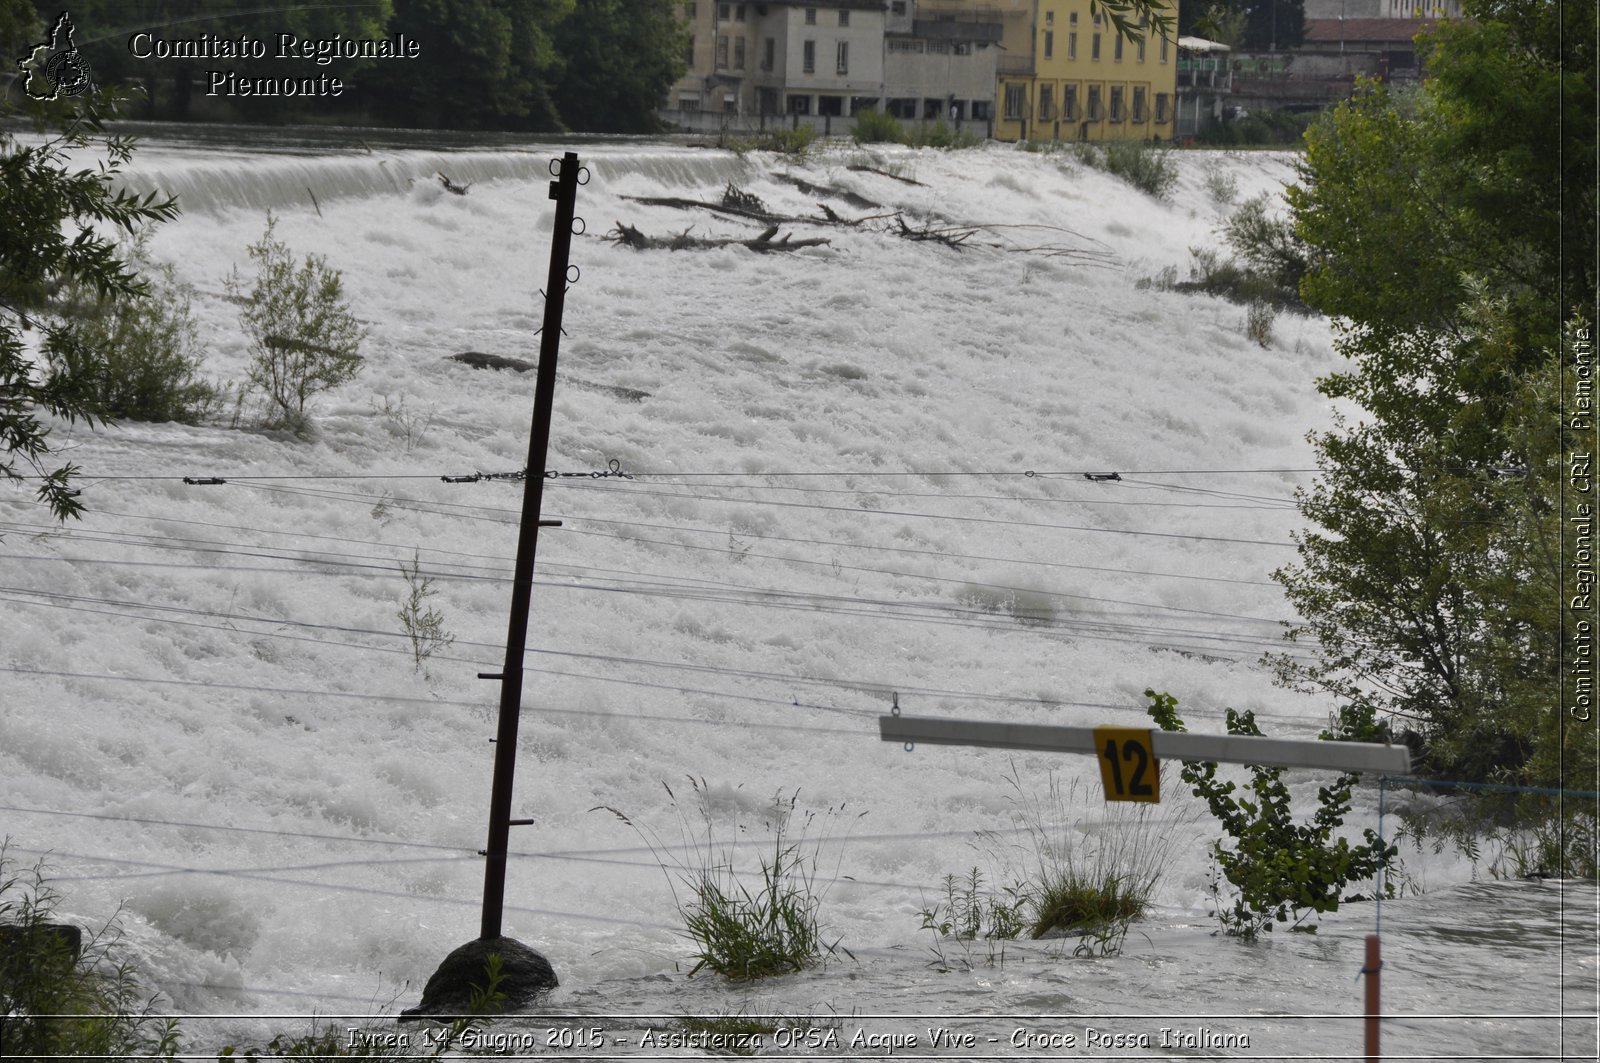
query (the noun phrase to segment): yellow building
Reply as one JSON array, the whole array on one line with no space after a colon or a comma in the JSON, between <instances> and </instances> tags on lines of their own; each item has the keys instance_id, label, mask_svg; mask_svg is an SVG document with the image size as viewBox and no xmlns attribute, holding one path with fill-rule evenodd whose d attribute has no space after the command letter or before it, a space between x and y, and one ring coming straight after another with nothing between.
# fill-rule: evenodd
<instances>
[{"instance_id":1,"label":"yellow building","mask_svg":"<svg viewBox=\"0 0 1600 1063\"><path fill-rule=\"evenodd\" d=\"M1175 41L1162 38L1152 25L1135 41L1126 40L1103 15L1091 15L1089 0L1001 0L999 7L1004 29L997 81L995 137L1004 140L1172 140L1174 133L1177 55Z\"/></svg>"}]
</instances>

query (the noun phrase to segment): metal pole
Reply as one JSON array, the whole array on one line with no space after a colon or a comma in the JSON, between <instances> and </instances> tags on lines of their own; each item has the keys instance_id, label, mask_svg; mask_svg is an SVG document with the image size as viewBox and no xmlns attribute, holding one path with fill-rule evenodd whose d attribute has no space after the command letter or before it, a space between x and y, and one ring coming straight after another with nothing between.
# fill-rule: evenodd
<instances>
[{"instance_id":1,"label":"metal pole","mask_svg":"<svg viewBox=\"0 0 1600 1063\"><path fill-rule=\"evenodd\" d=\"M545 465L552 415L556 368L574 219L579 167L577 154L568 151L561 160L558 179L550 183L549 194L557 203L545 297L546 303L525 478L524 494L506 646L498 720L486 858L481 937L491 939L501 937L506 865L526 641Z\"/></svg>"},{"instance_id":2,"label":"metal pole","mask_svg":"<svg viewBox=\"0 0 1600 1063\"><path fill-rule=\"evenodd\" d=\"M1365 993L1365 1057L1368 1063L1379 1063L1380 1057L1379 1031L1380 1025L1380 986L1381 956L1379 935L1373 933L1365 938L1365 961L1362 973L1366 976Z\"/></svg>"}]
</instances>

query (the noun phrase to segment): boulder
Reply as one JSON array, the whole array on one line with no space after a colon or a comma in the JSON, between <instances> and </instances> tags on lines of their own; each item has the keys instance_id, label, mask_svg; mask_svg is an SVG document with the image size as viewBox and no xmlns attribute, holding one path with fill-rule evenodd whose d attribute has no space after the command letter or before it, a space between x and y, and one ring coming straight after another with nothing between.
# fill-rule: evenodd
<instances>
[{"instance_id":1,"label":"boulder","mask_svg":"<svg viewBox=\"0 0 1600 1063\"><path fill-rule=\"evenodd\" d=\"M537 996L558 986L559 981L548 960L538 952L515 939L502 936L490 939L480 938L462 945L447 956L426 984L419 1006L401 1012L400 1021L445 1020L472 1014L473 991L486 989L489 956L500 955L502 979L498 988L503 998L493 1013L514 1011L528 1004Z\"/></svg>"}]
</instances>

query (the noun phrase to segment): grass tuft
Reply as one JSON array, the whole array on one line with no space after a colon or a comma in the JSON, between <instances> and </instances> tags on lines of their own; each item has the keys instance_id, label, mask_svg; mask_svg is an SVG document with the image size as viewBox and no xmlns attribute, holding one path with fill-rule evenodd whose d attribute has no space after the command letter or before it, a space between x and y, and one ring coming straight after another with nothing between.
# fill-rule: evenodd
<instances>
[{"instance_id":1,"label":"grass tuft","mask_svg":"<svg viewBox=\"0 0 1600 1063\"><path fill-rule=\"evenodd\" d=\"M827 836L810 833L819 818L815 813L797 811L798 792L776 795L764 811L764 826L771 837L757 857L755 870L741 869L735 843L718 838L719 801L702 778L689 778L695 806L691 815L684 811L671 787L664 785L680 817L681 848L667 847L655 831L640 826L618 809L601 806L640 833L666 874L687 936L695 948L691 976L708 969L732 980L748 980L801 971L844 949L826 941L818 914L827 889L818 879L818 857ZM731 834L744 833L747 827L736 819ZM843 809L830 809L821 818L824 823ZM692 854L687 860L675 854L680 851Z\"/></svg>"}]
</instances>

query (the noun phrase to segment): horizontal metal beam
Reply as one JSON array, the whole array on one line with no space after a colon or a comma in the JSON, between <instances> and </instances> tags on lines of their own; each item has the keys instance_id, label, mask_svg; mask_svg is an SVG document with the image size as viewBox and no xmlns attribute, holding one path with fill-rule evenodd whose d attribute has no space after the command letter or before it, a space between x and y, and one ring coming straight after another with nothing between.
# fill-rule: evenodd
<instances>
[{"instance_id":1,"label":"horizontal metal beam","mask_svg":"<svg viewBox=\"0 0 1600 1063\"><path fill-rule=\"evenodd\" d=\"M1403 745L1170 732L1151 728L1151 749L1157 758L1188 761L1208 761L1280 767L1295 767L1401 775L1410 771L1409 750ZM880 735L884 741L1091 754L1097 753L1093 728L887 715L879 717Z\"/></svg>"}]
</instances>

